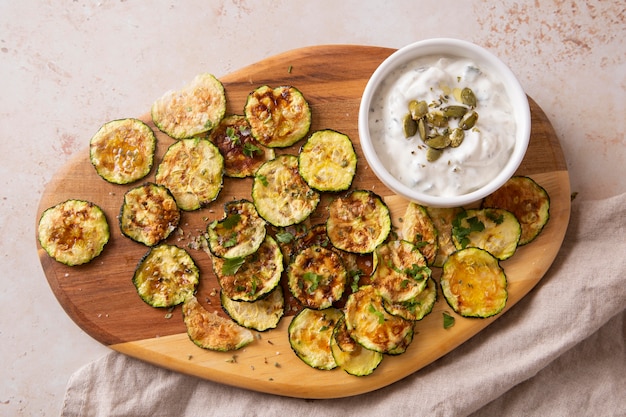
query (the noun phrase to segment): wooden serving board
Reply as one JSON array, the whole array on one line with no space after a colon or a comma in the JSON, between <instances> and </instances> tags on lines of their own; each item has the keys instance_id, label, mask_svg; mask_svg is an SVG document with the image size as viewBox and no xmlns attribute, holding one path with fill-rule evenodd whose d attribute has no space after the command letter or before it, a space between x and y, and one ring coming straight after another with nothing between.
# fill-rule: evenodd
<instances>
[{"instance_id":1,"label":"wooden serving board","mask_svg":"<svg viewBox=\"0 0 626 417\"><path fill-rule=\"evenodd\" d=\"M468 319L457 316L455 326L444 331L442 312L452 312L441 295L431 314L416 324L416 335L407 352L398 356L387 356L372 376L354 377L340 370L322 371L307 367L290 349L286 331L296 309L290 308L276 329L262 333L254 342L239 351L223 353L204 350L194 345L187 337L179 306L172 310L152 308L139 299L131 280L135 267L148 248L122 236L119 230L117 217L124 194L131 186L112 185L100 179L91 165L86 150L73 157L51 180L42 194L36 222L44 209L70 198L85 199L98 204L106 213L111 229L111 239L100 256L87 265L68 267L52 260L38 244L39 257L51 289L67 313L85 332L112 349L159 366L221 383L269 393L302 398L328 398L349 396L371 391L395 382L415 372L449 352L499 318L506 320L504 312L491 319ZM376 47L338 45L310 47L287 52L264 60L220 78L226 89L229 113L241 114L247 94L260 85L292 85L301 90L311 105L313 117L311 131L329 128L343 132L353 140L359 159L357 173L352 188L369 189L384 197L391 210L394 226L398 228L408 202L394 195L380 183L368 167L359 145L357 119L360 97L368 79L378 65L395 50ZM511 308L535 286L551 265L563 241L570 215L570 197L569 178L561 148L552 126L539 106L531 98L532 128L530 146L518 173L532 177L547 190L551 199L551 219L539 237L502 264L509 279L509 299L506 309ZM203 232L211 221L222 217L224 203L234 198L250 198L251 179L225 179L224 187L217 201L201 211L183 213L180 233L175 233L167 242L183 246ZM222 313L218 297L219 289L208 255L201 250L189 250L202 273L197 298L209 309ZM155 130L159 141L155 167L172 140L157 130L146 113L137 115ZM324 207L332 197L326 195L312 219L312 223L324 220ZM301 142L285 152L297 154ZM154 169L146 181L154 181ZM183 87L179 86L163 86L165 90Z\"/></svg>"}]
</instances>

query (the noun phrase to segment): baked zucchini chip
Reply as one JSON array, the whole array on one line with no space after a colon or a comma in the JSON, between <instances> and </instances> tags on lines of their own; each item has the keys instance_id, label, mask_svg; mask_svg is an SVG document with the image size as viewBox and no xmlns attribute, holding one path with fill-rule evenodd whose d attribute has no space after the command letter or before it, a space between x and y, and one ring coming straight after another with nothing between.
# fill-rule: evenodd
<instances>
[{"instance_id":1,"label":"baked zucchini chip","mask_svg":"<svg viewBox=\"0 0 626 417\"><path fill-rule=\"evenodd\" d=\"M510 258L516 251L521 232L520 224L512 213L504 209L486 208L484 209L469 209L458 214L453 222L452 235L453 241L457 249L463 249L467 247L476 247L486 250L501 261Z\"/></svg>"},{"instance_id":2,"label":"baked zucchini chip","mask_svg":"<svg viewBox=\"0 0 626 417\"><path fill-rule=\"evenodd\" d=\"M415 244L426 259L428 265L433 265L437 256L438 248L438 232L425 207L414 202L410 202L405 212L402 225L402 233L403 239Z\"/></svg>"},{"instance_id":3,"label":"baked zucchini chip","mask_svg":"<svg viewBox=\"0 0 626 417\"><path fill-rule=\"evenodd\" d=\"M330 307L341 298L345 289L347 278L347 272L340 257L336 252L317 245L312 245L298 253L288 266L287 273L289 289L295 298L308 308L317 309L324 309Z\"/></svg>"},{"instance_id":4,"label":"baked zucchini chip","mask_svg":"<svg viewBox=\"0 0 626 417\"><path fill-rule=\"evenodd\" d=\"M446 300L453 310L462 316L485 318L498 314L505 306L508 295L506 274L500 266L498 259L485 250L478 248L466 248L453 253L445 262L440 280L442 291Z\"/></svg>"},{"instance_id":5,"label":"baked zucchini chip","mask_svg":"<svg viewBox=\"0 0 626 417\"><path fill-rule=\"evenodd\" d=\"M114 120L104 124L90 140L90 160L99 176L110 183L119 184L127 184L145 178L152 168L156 146L156 138L152 129L143 122L137 119L127 118L129 119Z\"/></svg>"},{"instance_id":6,"label":"baked zucchini chip","mask_svg":"<svg viewBox=\"0 0 626 417\"><path fill-rule=\"evenodd\" d=\"M329 129L314 132L302 147L299 154L299 170L300 174L310 187L319 191L325 191L334 192L347 190L351 185L356 172L357 158L352 142L347 135Z\"/></svg>"},{"instance_id":7,"label":"baked zucchini chip","mask_svg":"<svg viewBox=\"0 0 626 417\"><path fill-rule=\"evenodd\" d=\"M412 341L413 322L400 317L389 314L383 307L383 300L372 285L364 285L349 296L345 305L345 321L350 336L363 346L368 349L387 354L405 343L408 336Z\"/></svg>"},{"instance_id":8,"label":"baked zucchini chip","mask_svg":"<svg viewBox=\"0 0 626 417\"><path fill-rule=\"evenodd\" d=\"M342 311L332 307L322 310L305 308L298 313L292 320L288 328L288 335L291 348L302 361L313 368L324 370L335 369L337 365L332 354L330 346L334 328L336 324L342 317Z\"/></svg>"},{"instance_id":9,"label":"baked zucchini chip","mask_svg":"<svg viewBox=\"0 0 626 417\"><path fill-rule=\"evenodd\" d=\"M421 320L432 311L437 299L437 289L435 281L432 277L428 279L426 288L418 295L412 299L407 301L392 303L386 300L383 300L383 305L386 311L393 315L402 317L407 320L416 321Z\"/></svg>"},{"instance_id":10,"label":"baked zucchini chip","mask_svg":"<svg viewBox=\"0 0 626 417\"><path fill-rule=\"evenodd\" d=\"M442 267L448 256L456 250L456 248L452 239L452 224L457 215L464 210L462 207L444 208L432 207L425 207L427 212L433 223L437 231L437 244L438 248L436 257L431 266Z\"/></svg>"},{"instance_id":11,"label":"baked zucchini chip","mask_svg":"<svg viewBox=\"0 0 626 417\"><path fill-rule=\"evenodd\" d=\"M207 132L217 126L224 116L226 108L226 98L224 88L221 82L210 73L198 74L189 84L179 90L168 92L154 102L151 108L151 114L154 124L162 131L173 138L178 139L190 138Z\"/></svg>"},{"instance_id":12,"label":"baked zucchini chip","mask_svg":"<svg viewBox=\"0 0 626 417\"><path fill-rule=\"evenodd\" d=\"M157 170L156 177L156 182L168 188L174 196L178 205L182 210L189 211L200 209L216 199L223 185L223 174L224 160L217 147L209 141L204 139L195 138L177 141L168 148Z\"/></svg>"},{"instance_id":13,"label":"baked zucchini chip","mask_svg":"<svg viewBox=\"0 0 626 417\"><path fill-rule=\"evenodd\" d=\"M279 283L284 267L282 253L277 243L270 235L266 235L264 240L256 252L243 258L226 259L215 256L211 256L213 269L223 293L229 298L238 301L255 301L271 292Z\"/></svg>"},{"instance_id":14,"label":"baked zucchini chip","mask_svg":"<svg viewBox=\"0 0 626 417\"><path fill-rule=\"evenodd\" d=\"M153 246L164 240L177 228L181 216L180 211L173 196L167 188L161 185L152 183L147 183L131 189L125 193L119 216L119 223L122 234L137 242L142 243L148 246Z\"/></svg>"},{"instance_id":15,"label":"baked zucchini chip","mask_svg":"<svg viewBox=\"0 0 626 417\"><path fill-rule=\"evenodd\" d=\"M186 250L173 245L162 244L150 249L138 263L132 280L141 299L152 307L171 307L182 303L189 297L194 295L199 281L199 270L191 257Z\"/></svg>"},{"instance_id":16,"label":"baked zucchini chip","mask_svg":"<svg viewBox=\"0 0 626 417\"><path fill-rule=\"evenodd\" d=\"M209 248L214 255L227 259L240 258L245 257L256 252L265 239L266 231L266 223L264 219L260 217L253 203L246 200L240 200L236 201L231 201L225 204L225 216L222 220L212 222L207 228Z\"/></svg>"},{"instance_id":17,"label":"baked zucchini chip","mask_svg":"<svg viewBox=\"0 0 626 417\"><path fill-rule=\"evenodd\" d=\"M284 316L285 301L282 286L279 285L265 297L253 302L240 301L236 301L229 298L222 291L220 295L221 303L223 309L236 323L244 327L262 332L267 330L276 328L280 320Z\"/></svg>"},{"instance_id":18,"label":"baked zucchini chip","mask_svg":"<svg viewBox=\"0 0 626 417\"><path fill-rule=\"evenodd\" d=\"M548 194L545 189L529 177L523 176L514 176L505 183L502 187L483 199L482 204L483 208L491 207L504 209L513 213L521 225L521 233L519 245L524 245L529 243L537 237L549 220L550 199Z\"/></svg>"},{"instance_id":19,"label":"baked zucchini chip","mask_svg":"<svg viewBox=\"0 0 626 417\"><path fill-rule=\"evenodd\" d=\"M309 187L299 174L298 169L298 161L296 156L284 154L278 156L274 159L263 164L256 172L252 187L252 198L259 214L269 223L278 227L283 227L302 222L314 211L320 200L320 194Z\"/></svg>"},{"instance_id":20,"label":"baked zucchini chip","mask_svg":"<svg viewBox=\"0 0 626 417\"><path fill-rule=\"evenodd\" d=\"M187 330L188 336L193 343L202 348L217 351L230 351L239 349L251 343L254 339L254 335L250 330L240 326L230 319L221 316L216 312L209 312L198 302L197 297L193 296L186 299L182 307L183 317Z\"/></svg>"},{"instance_id":21,"label":"baked zucchini chip","mask_svg":"<svg viewBox=\"0 0 626 417\"><path fill-rule=\"evenodd\" d=\"M383 359L384 355L382 353L373 351L365 348L359 344L350 336L345 323L343 316L335 326L331 340L331 351L338 366L350 375L359 376L371 375Z\"/></svg>"},{"instance_id":22,"label":"baked zucchini chip","mask_svg":"<svg viewBox=\"0 0 626 417\"><path fill-rule=\"evenodd\" d=\"M274 150L261 145L252 135L250 127L244 116L238 115L231 115L224 118L216 128L212 130L208 138L213 143L217 146L224 159L224 172L227 177L241 178L253 176L257 169L265 162L274 158L275 154Z\"/></svg>"},{"instance_id":23,"label":"baked zucchini chip","mask_svg":"<svg viewBox=\"0 0 626 417\"><path fill-rule=\"evenodd\" d=\"M42 247L52 258L61 263L71 266L87 263L100 254L110 238L110 229L104 212L94 203L81 200L70 199L47 209L42 213L38 225L38 238Z\"/></svg>"},{"instance_id":24,"label":"baked zucchini chip","mask_svg":"<svg viewBox=\"0 0 626 417\"><path fill-rule=\"evenodd\" d=\"M424 257L415 245L407 241L401 240L392 240L377 247L374 253L375 268L372 280L372 285L384 300L394 303L408 301L418 296L426 287L427 282L431 275L431 271Z\"/></svg>"},{"instance_id":25,"label":"baked zucchini chip","mask_svg":"<svg viewBox=\"0 0 626 417\"><path fill-rule=\"evenodd\" d=\"M275 148L289 147L307 135L309 131L311 120L311 111L308 103L300 91L293 86L281 86L274 88L265 85L257 88L248 95L244 108L244 115L250 126L254 137L264 146Z\"/></svg>"},{"instance_id":26,"label":"baked zucchini chip","mask_svg":"<svg viewBox=\"0 0 626 417\"><path fill-rule=\"evenodd\" d=\"M391 230L391 219L388 207L379 196L369 190L353 190L343 197L339 197L332 201L328 207L329 215L326 225L328 237L333 245L337 248L345 251L362 254L371 252L388 237Z\"/></svg>"}]
</instances>

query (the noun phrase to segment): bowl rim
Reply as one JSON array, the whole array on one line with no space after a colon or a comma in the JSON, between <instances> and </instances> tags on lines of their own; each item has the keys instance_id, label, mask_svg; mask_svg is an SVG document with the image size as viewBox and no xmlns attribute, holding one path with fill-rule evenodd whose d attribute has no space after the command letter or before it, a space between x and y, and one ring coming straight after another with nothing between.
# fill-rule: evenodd
<instances>
[{"instance_id":1,"label":"bowl rim","mask_svg":"<svg viewBox=\"0 0 626 417\"><path fill-rule=\"evenodd\" d=\"M434 207L454 207L467 205L476 202L497 189L515 174L525 155L530 139L531 121L530 108L527 96L518 80L510 68L495 55L486 49L468 41L452 38L431 38L409 44L395 51L380 64L369 78L362 95L358 115L358 131L362 150L369 166L382 183L395 193L414 202ZM382 80L393 70L402 65L419 57L429 55L443 55L467 57L478 60L487 67L497 72L514 107L513 112L516 118L516 139L513 151L503 169L491 181L479 188L468 193L455 196L437 196L416 191L399 181L385 169L373 146L369 130L369 113L371 101Z\"/></svg>"}]
</instances>

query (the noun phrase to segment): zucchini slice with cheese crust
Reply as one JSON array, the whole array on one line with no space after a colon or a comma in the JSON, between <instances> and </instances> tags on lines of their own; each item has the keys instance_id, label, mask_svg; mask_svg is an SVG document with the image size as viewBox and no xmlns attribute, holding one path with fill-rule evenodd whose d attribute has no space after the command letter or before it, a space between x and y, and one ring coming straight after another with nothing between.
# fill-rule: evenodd
<instances>
[{"instance_id":1,"label":"zucchini slice with cheese crust","mask_svg":"<svg viewBox=\"0 0 626 417\"><path fill-rule=\"evenodd\" d=\"M425 207L427 212L433 223L437 231L437 254L432 264L434 267L442 267L448 256L456 250L456 248L452 239L452 224L457 215L464 210L462 207L445 208L431 207Z\"/></svg>"},{"instance_id":2,"label":"zucchini slice with cheese crust","mask_svg":"<svg viewBox=\"0 0 626 417\"><path fill-rule=\"evenodd\" d=\"M224 118L216 128L212 130L208 138L213 143L217 146L224 159L224 172L226 176L237 178L241 178L253 176L257 169L265 162L274 158L275 154L274 150L266 147L257 142L252 135L250 127L244 116L238 115L231 115Z\"/></svg>"},{"instance_id":3,"label":"zucchini slice with cheese crust","mask_svg":"<svg viewBox=\"0 0 626 417\"><path fill-rule=\"evenodd\" d=\"M156 138L152 129L143 122L137 119L127 118L129 119L114 120L104 124L90 140L90 160L99 176L109 182L116 184L127 184L143 178L148 175L152 167L156 145Z\"/></svg>"},{"instance_id":4,"label":"zucchini slice with cheese crust","mask_svg":"<svg viewBox=\"0 0 626 417\"><path fill-rule=\"evenodd\" d=\"M252 187L252 198L259 214L269 223L278 227L283 227L302 222L314 211L320 200L320 194L309 187L299 174L298 169L298 161L296 156L284 154L278 156L274 159L263 164L256 172Z\"/></svg>"},{"instance_id":5,"label":"zucchini slice with cheese crust","mask_svg":"<svg viewBox=\"0 0 626 417\"><path fill-rule=\"evenodd\" d=\"M403 239L415 244L426 259L428 265L433 265L437 256L438 248L438 232L425 207L414 202L410 202L405 212L402 225L402 233Z\"/></svg>"},{"instance_id":6,"label":"zucchini slice with cheese crust","mask_svg":"<svg viewBox=\"0 0 626 417\"><path fill-rule=\"evenodd\" d=\"M345 321L350 336L363 346L368 349L383 353L393 352L397 348L406 343L406 337L412 337L413 327L413 322L398 316L391 315L384 309L383 300L374 287L370 285L364 285L349 296L345 305Z\"/></svg>"},{"instance_id":7,"label":"zucchini slice with cheese crust","mask_svg":"<svg viewBox=\"0 0 626 417\"><path fill-rule=\"evenodd\" d=\"M211 255L213 269L223 293L229 298L238 301L255 301L271 292L279 283L284 267L282 253L277 243L270 235L266 235L264 240L256 252L243 258L226 259Z\"/></svg>"},{"instance_id":8,"label":"zucchini slice with cheese crust","mask_svg":"<svg viewBox=\"0 0 626 417\"><path fill-rule=\"evenodd\" d=\"M194 295L199 281L199 270L191 257L186 250L173 245L162 244L150 249L140 261L137 266L132 280L141 299L149 305L155 307L172 307L183 302L189 297Z\"/></svg>"},{"instance_id":9,"label":"zucchini slice with cheese crust","mask_svg":"<svg viewBox=\"0 0 626 417\"><path fill-rule=\"evenodd\" d=\"M431 275L431 270L427 265L424 257L415 245L407 241L401 240L392 240L377 247L374 254L375 269L372 280L372 285L384 300L394 303L408 301L418 296L426 287L427 282Z\"/></svg>"},{"instance_id":10,"label":"zucchini slice with cheese crust","mask_svg":"<svg viewBox=\"0 0 626 417\"><path fill-rule=\"evenodd\" d=\"M333 130L328 129L314 132L302 147L299 153L299 172L308 185L316 190L334 192L347 190L351 185L356 172L357 158L353 145L348 136Z\"/></svg>"},{"instance_id":11,"label":"zucchini slice with cheese crust","mask_svg":"<svg viewBox=\"0 0 626 417\"><path fill-rule=\"evenodd\" d=\"M329 215L326 225L329 239L336 248L353 253L370 253L387 238L391 230L391 219L388 207L379 196L368 190L353 190L343 197L339 197L332 201L328 207Z\"/></svg>"},{"instance_id":12,"label":"zucchini slice with cheese crust","mask_svg":"<svg viewBox=\"0 0 626 417\"><path fill-rule=\"evenodd\" d=\"M105 214L98 206L93 203L81 200L70 199L49 208L43 212L38 223L38 238L42 247L52 258L61 263L71 266L87 263L100 254L110 238L110 229Z\"/></svg>"},{"instance_id":13,"label":"zucchini slice with cheese crust","mask_svg":"<svg viewBox=\"0 0 626 417\"><path fill-rule=\"evenodd\" d=\"M521 228L519 222L511 212L503 209L487 208L483 209L469 209L463 212L459 213L453 222L452 235L453 241L457 249L462 249L468 247L475 247L484 249L500 260L504 260L510 258L515 252L517 248L521 232Z\"/></svg>"},{"instance_id":14,"label":"zucchini slice with cheese crust","mask_svg":"<svg viewBox=\"0 0 626 417\"><path fill-rule=\"evenodd\" d=\"M222 220L213 222L207 227L209 248L214 255L227 259L240 258L247 256L255 252L264 241L266 233L266 223L264 219L260 217L253 203L246 200L241 200L237 201L231 201L225 204L225 216Z\"/></svg>"},{"instance_id":15,"label":"zucchini slice with cheese crust","mask_svg":"<svg viewBox=\"0 0 626 417\"><path fill-rule=\"evenodd\" d=\"M338 366L350 375L361 376L369 375L376 369L383 359L384 355L382 353L373 351L365 348L359 344L350 336L345 323L343 316L335 326L331 340L331 351Z\"/></svg>"},{"instance_id":16,"label":"zucchini slice with cheese crust","mask_svg":"<svg viewBox=\"0 0 626 417\"><path fill-rule=\"evenodd\" d=\"M288 266L287 273L289 289L295 298L308 308L317 309L324 309L330 307L341 298L345 289L347 278L347 272L340 257L336 252L317 245L312 245L298 253Z\"/></svg>"},{"instance_id":17,"label":"zucchini slice with cheese crust","mask_svg":"<svg viewBox=\"0 0 626 417\"><path fill-rule=\"evenodd\" d=\"M311 122L311 111L308 103L300 91L293 86L281 86L274 88L265 85L257 88L248 95L244 108L244 115L251 128L252 134L262 145L274 148L289 147L307 135Z\"/></svg>"},{"instance_id":18,"label":"zucchini slice with cheese crust","mask_svg":"<svg viewBox=\"0 0 626 417\"><path fill-rule=\"evenodd\" d=\"M178 139L190 138L207 132L217 126L224 116L226 108L226 98L224 88L221 82L211 74L205 73L197 76L180 90L168 92L154 102L151 108L151 114L154 124L162 131L173 138Z\"/></svg>"},{"instance_id":19,"label":"zucchini slice with cheese crust","mask_svg":"<svg viewBox=\"0 0 626 417\"><path fill-rule=\"evenodd\" d=\"M322 310L305 308L298 313L292 320L288 328L288 335L291 348L302 361L313 368L324 370L335 369L337 365L332 354L330 345L333 332L335 326L342 316L342 311L332 307Z\"/></svg>"},{"instance_id":20,"label":"zucchini slice with cheese crust","mask_svg":"<svg viewBox=\"0 0 626 417\"><path fill-rule=\"evenodd\" d=\"M432 277L428 279L426 288L417 296L410 300L402 302L393 303L383 300L383 305L386 311L393 315L399 316L407 320L416 321L422 320L427 315L431 312L437 299L437 289L435 281Z\"/></svg>"},{"instance_id":21,"label":"zucchini slice with cheese crust","mask_svg":"<svg viewBox=\"0 0 626 417\"><path fill-rule=\"evenodd\" d=\"M167 187L173 195L179 207L186 211L193 211L205 206L216 199L223 185L223 171L224 163L223 158L216 146L204 139L195 138L177 141L168 148L157 170L156 177L156 182Z\"/></svg>"},{"instance_id":22,"label":"zucchini slice with cheese crust","mask_svg":"<svg viewBox=\"0 0 626 417\"><path fill-rule=\"evenodd\" d=\"M249 344L254 341L254 335L250 330L240 326L229 318L223 317L216 312L210 312L203 307L198 301L196 297L192 296L185 301L182 308L184 323L186 326L188 335L191 341L201 348L218 351L230 351L239 349Z\"/></svg>"},{"instance_id":23,"label":"zucchini slice with cheese crust","mask_svg":"<svg viewBox=\"0 0 626 417\"><path fill-rule=\"evenodd\" d=\"M164 186L152 183L148 183L128 190L125 194L119 217L120 231L126 236L135 241L149 246L153 246L167 238L178 226L181 214L174 198L168 189Z\"/></svg>"},{"instance_id":24,"label":"zucchini slice with cheese crust","mask_svg":"<svg viewBox=\"0 0 626 417\"><path fill-rule=\"evenodd\" d=\"M453 310L464 317L476 317L485 318L498 314L505 307L508 295L506 274L500 266L498 259L485 250L478 248L467 248L458 251L449 256L443 267L440 283L444 297Z\"/></svg>"},{"instance_id":25,"label":"zucchini slice with cheese crust","mask_svg":"<svg viewBox=\"0 0 626 417\"><path fill-rule=\"evenodd\" d=\"M505 183L502 187L483 199L481 207L485 208L489 207L505 209L513 213L521 225L521 233L519 245L524 245L529 243L537 237L549 220L550 199L548 194L545 189L529 177L521 176L514 176Z\"/></svg>"},{"instance_id":26,"label":"zucchini slice with cheese crust","mask_svg":"<svg viewBox=\"0 0 626 417\"><path fill-rule=\"evenodd\" d=\"M265 297L253 302L237 301L228 298L223 291L220 293L221 304L226 313L238 324L244 327L262 332L267 330L276 328L280 320L284 316L285 301L282 286L279 285Z\"/></svg>"}]
</instances>

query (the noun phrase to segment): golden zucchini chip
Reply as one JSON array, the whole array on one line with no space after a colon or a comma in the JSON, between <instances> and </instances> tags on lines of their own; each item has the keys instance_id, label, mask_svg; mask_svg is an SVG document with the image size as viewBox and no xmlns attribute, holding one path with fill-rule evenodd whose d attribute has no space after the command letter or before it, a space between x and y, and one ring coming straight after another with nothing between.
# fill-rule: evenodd
<instances>
[{"instance_id":1,"label":"golden zucchini chip","mask_svg":"<svg viewBox=\"0 0 626 417\"><path fill-rule=\"evenodd\" d=\"M224 169L225 175L230 177L241 178L253 176L257 169L265 162L274 158L275 154L274 150L261 145L252 135L250 127L244 116L238 115L232 115L224 118L216 128L212 130L208 138L213 143L217 146L224 159Z\"/></svg>"},{"instance_id":2,"label":"golden zucchini chip","mask_svg":"<svg viewBox=\"0 0 626 417\"><path fill-rule=\"evenodd\" d=\"M90 160L99 176L109 182L116 184L127 184L145 177L150 171L152 167L156 145L156 138L152 129L139 119L130 119L115 120L104 124L90 140Z\"/></svg>"},{"instance_id":3,"label":"golden zucchini chip","mask_svg":"<svg viewBox=\"0 0 626 417\"><path fill-rule=\"evenodd\" d=\"M318 310L305 308L298 313L292 320L288 328L288 335L291 348L302 361L313 368L324 370L336 369L337 365L331 351L331 340L336 323L341 319L343 313L339 310L333 307L322 310Z\"/></svg>"},{"instance_id":4,"label":"golden zucchini chip","mask_svg":"<svg viewBox=\"0 0 626 417\"><path fill-rule=\"evenodd\" d=\"M157 170L156 177L156 182L168 188L173 195L178 205L182 210L189 211L200 209L216 199L223 185L223 158L216 146L204 139L195 138L177 141L168 148Z\"/></svg>"},{"instance_id":5,"label":"golden zucchini chip","mask_svg":"<svg viewBox=\"0 0 626 417\"><path fill-rule=\"evenodd\" d=\"M186 250L173 245L163 244L152 248L148 252L140 261L137 266L132 280L140 297L148 304L154 307L171 307L182 303L189 297L194 295L199 281L199 271L193 260Z\"/></svg>"},{"instance_id":6,"label":"golden zucchini chip","mask_svg":"<svg viewBox=\"0 0 626 417\"><path fill-rule=\"evenodd\" d=\"M282 86L274 88L264 85L256 89L249 94L244 107L244 114L251 128L253 136L263 145L274 148L279 147L288 147L305 137L309 130L311 122L311 111L308 103L300 91L293 86Z\"/></svg>"},{"instance_id":7,"label":"golden zucchini chip","mask_svg":"<svg viewBox=\"0 0 626 417\"><path fill-rule=\"evenodd\" d=\"M492 207L505 209L513 213L521 225L521 233L519 245L524 245L529 243L537 237L549 220L550 199L545 189L529 177L521 176L514 176L505 183L502 187L483 199L482 208Z\"/></svg>"},{"instance_id":8,"label":"golden zucchini chip","mask_svg":"<svg viewBox=\"0 0 626 417\"><path fill-rule=\"evenodd\" d=\"M210 312L203 307L198 301L194 295L185 301L182 308L183 316L189 338L198 346L205 349L220 351L230 351L239 349L249 344L254 341L254 335L250 330L240 326L230 319L221 316L216 312Z\"/></svg>"},{"instance_id":9,"label":"golden zucchini chip","mask_svg":"<svg viewBox=\"0 0 626 417\"><path fill-rule=\"evenodd\" d=\"M294 297L306 307L314 309L324 309L330 307L341 298L345 289L347 278L347 273L340 256L335 252L318 245L314 245L304 249L296 255L287 268L288 286Z\"/></svg>"},{"instance_id":10,"label":"golden zucchini chip","mask_svg":"<svg viewBox=\"0 0 626 417\"><path fill-rule=\"evenodd\" d=\"M373 252L375 248L387 238L391 230L391 220L389 209L379 196L369 190L353 190L343 197L339 197L332 201L328 207L329 215L326 225L329 239L336 248L353 253L368 253Z\"/></svg>"},{"instance_id":11,"label":"golden zucchini chip","mask_svg":"<svg viewBox=\"0 0 626 417\"><path fill-rule=\"evenodd\" d=\"M433 265L437 256L438 248L438 232L425 207L414 202L410 202L403 217L402 230L403 239L415 244L426 259L428 265Z\"/></svg>"},{"instance_id":12,"label":"golden zucchini chip","mask_svg":"<svg viewBox=\"0 0 626 417\"><path fill-rule=\"evenodd\" d=\"M376 369L383 359L383 354L365 348L356 342L349 334L343 316L335 326L331 342L331 351L338 366L350 375L361 376L369 375Z\"/></svg>"},{"instance_id":13,"label":"golden zucchini chip","mask_svg":"<svg viewBox=\"0 0 626 417\"><path fill-rule=\"evenodd\" d=\"M224 116L226 108L226 100L224 88L221 82L211 74L206 73L198 75L188 84L178 91L170 91L154 102L151 108L151 114L154 124L162 131L173 138L178 139L190 138L207 132L217 126Z\"/></svg>"},{"instance_id":14,"label":"golden zucchini chip","mask_svg":"<svg viewBox=\"0 0 626 417\"><path fill-rule=\"evenodd\" d=\"M254 178L252 189L252 198L259 214L269 223L278 227L284 227L302 222L314 211L320 200L320 194L308 186L298 172L298 161L296 156L284 154L278 156L274 159L263 164L257 171Z\"/></svg>"},{"instance_id":15,"label":"golden zucchini chip","mask_svg":"<svg viewBox=\"0 0 626 417\"><path fill-rule=\"evenodd\" d=\"M437 231L437 244L438 248L436 257L432 264L434 267L442 267L448 256L456 250L456 248L452 239L452 224L457 215L464 210L462 207L447 208L425 207L427 212L433 223Z\"/></svg>"},{"instance_id":16,"label":"golden zucchini chip","mask_svg":"<svg viewBox=\"0 0 626 417\"><path fill-rule=\"evenodd\" d=\"M498 314L505 306L508 297L506 276L497 259L487 251L477 248L466 248L453 253L445 262L440 282L443 294L447 301L454 311L465 317L477 317L484 318Z\"/></svg>"},{"instance_id":17,"label":"golden zucchini chip","mask_svg":"<svg viewBox=\"0 0 626 417\"><path fill-rule=\"evenodd\" d=\"M284 316L285 301L282 286L278 285L275 289L270 292L267 296L258 300L250 302L244 301L236 301L229 298L221 291L220 297L222 306L225 311L235 322L244 327L262 332L267 330L276 328L280 320Z\"/></svg>"},{"instance_id":18,"label":"golden zucchini chip","mask_svg":"<svg viewBox=\"0 0 626 417\"><path fill-rule=\"evenodd\" d=\"M347 190L351 185L356 172L357 158L353 145L348 136L333 130L328 129L314 132L302 147L299 154L299 171L302 177L310 187L319 191L328 191L333 192Z\"/></svg>"},{"instance_id":19,"label":"golden zucchini chip","mask_svg":"<svg viewBox=\"0 0 626 417\"><path fill-rule=\"evenodd\" d=\"M266 231L266 223L264 219L260 217L253 203L246 200L240 200L236 201L231 201L225 204L225 216L222 220L211 223L207 228L209 248L214 255L228 259L239 258L247 256L256 252L265 239Z\"/></svg>"},{"instance_id":20,"label":"golden zucchini chip","mask_svg":"<svg viewBox=\"0 0 626 417\"><path fill-rule=\"evenodd\" d=\"M61 263L71 266L87 263L100 254L109 240L110 234L109 226L103 211L93 203L85 201L70 199L45 210L41 215L38 225L38 238L42 247L52 258Z\"/></svg>"},{"instance_id":21,"label":"golden zucchini chip","mask_svg":"<svg viewBox=\"0 0 626 417\"><path fill-rule=\"evenodd\" d=\"M153 246L167 238L177 227L181 217L179 209L174 198L168 189L162 185L151 183L147 183L131 189L125 193L119 217L119 223L122 234L137 242L142 243L148 246Z\"/></svg>"}]
</instances>

